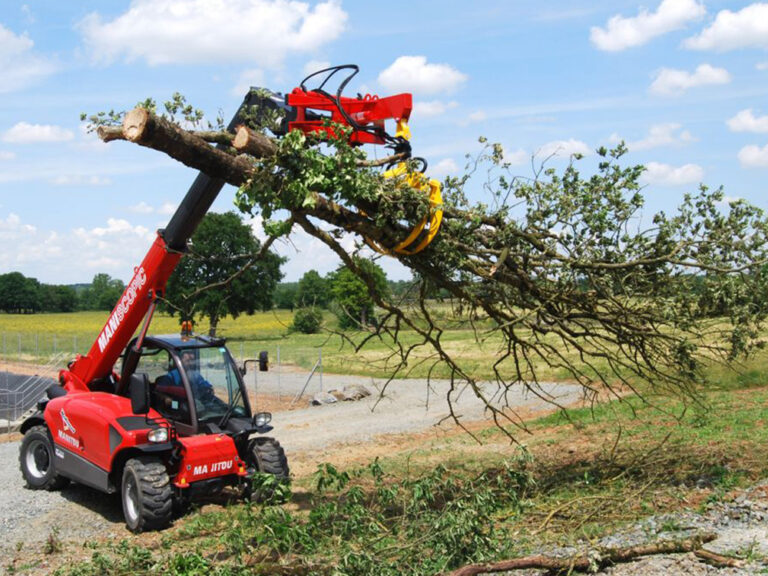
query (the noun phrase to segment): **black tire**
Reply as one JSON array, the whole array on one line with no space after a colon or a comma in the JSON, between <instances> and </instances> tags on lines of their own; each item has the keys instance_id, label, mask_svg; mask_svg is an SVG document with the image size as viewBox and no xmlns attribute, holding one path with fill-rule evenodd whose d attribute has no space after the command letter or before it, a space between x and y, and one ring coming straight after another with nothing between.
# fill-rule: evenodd
<instances>
[{"instance_id":1,"label":"black tire","mask_svg":"<svg viewBox=\"0 0 768 576\"><path fill-rule=\"evenodd\" d=\"M139 533L144 531L161 529L170 523L173 511L173 494L168 474L164 465L160 460L150 457L138 457L127 461L123 471L121 487L121 498L126 525L131 532Z\"/></svg>"},{"instance_id":2,"label":"black tire","mask_svg":"<svg viewBox=\"0 0 768 576\"><path fill-rule=\"evenodd\" d=\"M54 449L48 428L44 425L32 426L25 434L20 449L19 459L21 472L28 488L36 490L58 490L68 485L71 480L56 473Z\"/></svg>"},{"instance_id":3,"label":"black tire","mask_svg":"<svg viewBox=\"0 0 768 576\"><path fill-rule=\"evenodd\" d=\"M274 475L279 482L288 482L290 473L287 458L283 449L277 440L269 437L260 437L253 440L249 446L249 467L255 472ZM250 501L262 502L271 499L275 490L264 487L254 490L252 485L248 485L244 494Z\"/></svg>"}]
</instances>

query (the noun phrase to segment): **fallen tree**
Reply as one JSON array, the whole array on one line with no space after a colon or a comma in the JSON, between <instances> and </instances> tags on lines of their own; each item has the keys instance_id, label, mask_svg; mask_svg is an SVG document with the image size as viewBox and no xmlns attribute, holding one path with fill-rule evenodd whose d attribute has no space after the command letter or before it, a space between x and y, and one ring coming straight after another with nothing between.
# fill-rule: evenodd
<instances>
[{"instance_id":1,"label":"fallen tree","mask_svg":"<svg viewBox=\"0 0 768 576\"><path fill-rule=\"evenodd\" d=\"M414 306L386 298L353 256L369 242L384 247L396 245L429 210L428 200L419 192L382 177L362 150L348 146L345 139L323 141L295 132L273 140L257 125L242 125L234 135L219 130L187 131L171 118L156 113L150 105L127 112L118 127L103 117L95 119L103 141L125 140L160 151L190 167L238 187L236 204L243 213L261 212L269 241L289 234L297 226L327 245L366 285L383 314L374 331L362 333L353 343L360 348L376 337L393 343L388 361L393 377L405 374L415 363L430 362L430 369L447 366L453 383L448 404L465 382L486 403L497 422L514 419L490 400L518 384L554 403L539 385L539 367L544 366L580 383L588 395L645 388L694 394L705 363L730 361L760 345L759 332L765 313L768 220L761 210L743 201L726 203L723 191L700 187L697 193L686 195L676 214L645 215L640 182L643 166L622 166L625 147L598 150L599 164L595 174L582 177L575 157L562 172L541 168L530 178L512 177L500 146L487 143L462 177L446 179L443 194L444 219L441 231L427 249L416 255L392 254L418 277ZM494 343L493 367L496 387L480 386L476 376L442 344L445 321L435 316L425 300L434 287L448 292L456 309L476 328L476 339ZM488 195L488 204L469 202L473 186ZM339 239L353 233L360 241L348 251ZM417 340L401 338L403 329L418 335Z\"/></svg>"}]
</instances>

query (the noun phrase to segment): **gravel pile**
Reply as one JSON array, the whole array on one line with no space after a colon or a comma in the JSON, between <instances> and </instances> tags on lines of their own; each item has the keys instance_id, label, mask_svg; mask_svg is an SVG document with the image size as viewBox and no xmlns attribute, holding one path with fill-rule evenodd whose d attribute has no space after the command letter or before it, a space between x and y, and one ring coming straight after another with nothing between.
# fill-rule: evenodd
<instances>
[{"instance_id":1,"label":"gravel pile","mask_svg":"<svg viewBox=\"0 0 768 576\"><path fill-rule=\"evenodd\" d=\"M730 501L719 501L709 504L704 512L700 513L685 510L673 513L649 517L622 531L602 538L592 546L546 549L538 552L551 556L568 557L596 548L624 548L667 540L682 540L708 533L716 534L716 539L704 545L703 549L720 555L744 559L740 567L717 567L706 564L691 553L683 554L649 556L630 563L620 564L601 570L597 574L615 576L742 576L768 573L768 480L751 488ZM535 570L510 573L516 576L540 576L545 572Z\"/></svg>"}]
</instances>

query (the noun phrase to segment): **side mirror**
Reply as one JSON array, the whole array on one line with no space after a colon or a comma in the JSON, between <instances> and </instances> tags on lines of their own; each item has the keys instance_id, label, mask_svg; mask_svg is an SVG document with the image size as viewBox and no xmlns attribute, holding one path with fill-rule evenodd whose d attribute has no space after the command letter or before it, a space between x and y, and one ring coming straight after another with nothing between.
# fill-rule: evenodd
<instances>
[{"instance_id":1,"label":"side mirror","mask_svg":"<svg viewBox=\"0 0 768 576\"><path fill-rule=\"evenodd\" d=\"M149 388L149 379L147 373L134 373L130 378L130 395L132 411L136 415L148 413L150 405Z\"/></svg>"},{"instance_id":2,"label":"side mirror","mask_svg":"<svg viewBox=\"0 0 768 576\"><path fill-rule=\"evenodd\" d=\"M259 371L265 372L268 371L268 362L269 364L268 355L268 351L261 351L259 354Z\"/></svg>"}]
</instances>

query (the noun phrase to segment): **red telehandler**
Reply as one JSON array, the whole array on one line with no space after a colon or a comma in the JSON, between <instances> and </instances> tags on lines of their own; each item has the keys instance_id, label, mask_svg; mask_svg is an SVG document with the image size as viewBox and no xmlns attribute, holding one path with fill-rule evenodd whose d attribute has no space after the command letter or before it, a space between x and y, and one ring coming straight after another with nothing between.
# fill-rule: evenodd
<instances>
[{"instance_id":1,"label":"red telehandler","mask_svg":"<svg viewBox=\"0 0 768 576\"><path fill-rule=\"evenodd\" d=\"M286 480L290 472L282 446L269 436L271 413L253 411L244 383L245 365L238 367L223 340L196 335L150 336L146 333L158 300L164 293L166 282L186 250L187 243L225 183L200 172L165 229L161 230L86 356L78 355L59 375L59 384L51 387L33 415L23 422L20 468L29 489L59 489L72 480L108 493L120 493L127 528L135 532L161 528L170 522L174 508L202 492L209 493L226 485L239 486L246 497L254 497L250 481L256 473L267 473ZM309 90L303 84L288 95L265 97L265 90L251 90L228 127L231 132L247 114L264 107L283 110L283 133L295 128L306 132L334 132L329 120L351 127L350 143L385 144L400 154L411 152L406 137L388 135L383 121L394 118L402 126L411 114L411 95L341 97L341 91L358 68L350 65L325 69L327 76L317 89ZM342 82L335 96L322 89L332 75L346 68L354 72ZM263 352L259 360L261 369L266 369L267 357ZM114 370L122 355L121 373Z\"/></svg>"}]
</instances>

